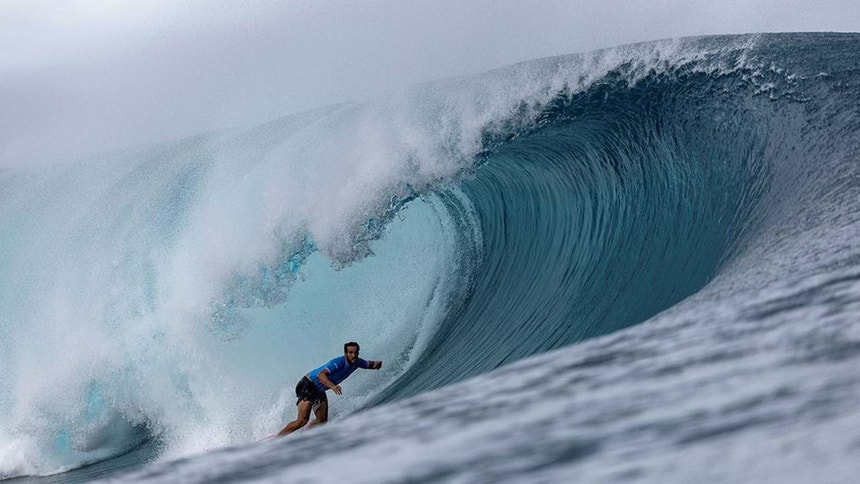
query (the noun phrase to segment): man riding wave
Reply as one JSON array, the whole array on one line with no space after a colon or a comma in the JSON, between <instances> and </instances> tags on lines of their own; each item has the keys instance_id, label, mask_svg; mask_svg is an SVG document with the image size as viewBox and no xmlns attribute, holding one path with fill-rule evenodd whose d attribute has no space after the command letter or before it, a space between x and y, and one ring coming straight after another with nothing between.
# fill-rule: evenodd
<instances>
[{"instance_id":1,"label":"man riding wave","mask_svg":"<svg viewBox=\"0 0 860 484\"><path fill-rule=\"evenodd\" d=\"M382 366L382 361L367 361L359 358L359 344L355 342L344 343L344 355L332 359L326 363L308 372L298 383L296 387L297 404L297 418L286 425L275 437L285 436L305 426L308 422L311 410L314 410L315 419L309 426L319 425L326 422L328 418L328 405L326 391L330 389L339 396L343 393L339 384L353 373L357 368L379 370Z\"/></svg>"}]
</instances>

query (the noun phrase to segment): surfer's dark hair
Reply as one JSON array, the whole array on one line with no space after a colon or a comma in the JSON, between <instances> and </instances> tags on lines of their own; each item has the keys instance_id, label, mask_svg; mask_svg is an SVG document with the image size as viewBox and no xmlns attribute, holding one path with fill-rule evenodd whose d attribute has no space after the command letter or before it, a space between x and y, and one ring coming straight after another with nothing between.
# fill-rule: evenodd
<instances>
[{"instance_id":1,"label":"surfer's dark hair","mask_svg":"<svg viewBox=\"0 0 860 484\"><path fill-rule=\"evenodd\" d=\"M352 346L356 347L357 350L360 350L360 347L358 343L353 341L352 342L348 342L344 344L344 352L346 353L348 347Z\"/></svg>"}]
</instances>

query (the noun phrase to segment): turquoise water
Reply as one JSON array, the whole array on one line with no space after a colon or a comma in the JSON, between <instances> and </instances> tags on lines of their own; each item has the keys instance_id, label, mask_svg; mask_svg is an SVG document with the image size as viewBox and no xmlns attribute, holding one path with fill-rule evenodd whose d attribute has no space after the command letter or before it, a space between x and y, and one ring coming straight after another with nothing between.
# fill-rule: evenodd
<instances>
[{"instance_id":1,"label":"turquoise water","mask_svg":"<svg viewBox=\"0 0 860 484\"><path fill-rule=\"evenodd\" d=\"M539 354L551 368L567 351L593 363L557 371L578 375L555 404L575 406L585 389L665 385L664 373L639 380L631 372L643 352L634 326L653 317L686 336L685 345L724 348L709 361L718 372L735 352L711 332L715 326L769 328L782 318L786 305L854 318L857 294L852 288L832 301L794 299L765 312L786 280L799 287L856 267L858 203L858 35L788 34L705 38L622 47L595 53L531 61L470 78L442 81L359 103L331 106L251 128L118 152L40 172L0 172L0 409L0 477L59 473L58 482L91 479L125 468L251 442L273 432L292 416L292 387L305 371L336 354L345 340L360 340L363 356L387 361L384 372L354 375L332 407L332 420L362 426L361 411L403 411L418 393L418 414L404 417L403 429L416 429L456 382L465 402L480 406L473 378ZM525 405L523 425L543 425L542 409L522 402L528 394L560 391L550 381L492 396L480 419L497 430L509 416L503 409L506 397ZM611 440L561 438L571 451L540 465L569 476L570 465L613 457ZM494 432L476 433L475 457L540 454L548 449L519 438L492 445ZM659 356L681 351L669 330L646 335ZM289 476L291 465L265 452L244 451L276 474ZM316 436L304 432L294 444L318 450L323 434L342 432L335 422ZM397 479L409 479L411 453L388 463ZM442 480L475 477L466 463L446 469ZM542 467L525 465L509 479L535 477ZM758 319L730 313L739 307L757 307ZM461 415L442 416L439 425L465 425ZM589 366L607 370L599 375L575 373ZM634 366L603 368L627 357ZM810 329L826 318L806 315ZM463 450L456 439L438 446ZM572 420L568 429L583 429L584 422ZM347 461L358 456L339 448ZM737 354L752 354L739 342ZM652 409L643 403L631 414Z\"/></svg>"}]
</instances>

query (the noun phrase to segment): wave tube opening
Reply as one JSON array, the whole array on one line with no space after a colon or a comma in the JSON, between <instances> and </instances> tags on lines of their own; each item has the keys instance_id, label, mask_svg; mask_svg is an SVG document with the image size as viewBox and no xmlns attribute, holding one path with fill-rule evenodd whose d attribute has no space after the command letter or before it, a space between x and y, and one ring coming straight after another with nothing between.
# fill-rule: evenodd
<instances>
[{"instance_id":1,"label":"wave tube opening","mask_svg":"<svg viewBox=\"0 0 860 484\"><path fill-rule=\"evenodd\" d=\"M475 208L480 225L483 256L465 301L450 313L419 361L378 400L395 399L459 381L519 359L637 324L700 290L741 247L747 234L754 230L760 202L767 192L771 177L769 160L784 138L770 134L765 113L772 111L769 100L750 89L727 95L727 81L696 72L654 73L632 84L622 76L612 74L582 93L563 93L545 107L535 123L525 129L490 136L478 170L458 188Z\"/></svg>"}]
</instances>

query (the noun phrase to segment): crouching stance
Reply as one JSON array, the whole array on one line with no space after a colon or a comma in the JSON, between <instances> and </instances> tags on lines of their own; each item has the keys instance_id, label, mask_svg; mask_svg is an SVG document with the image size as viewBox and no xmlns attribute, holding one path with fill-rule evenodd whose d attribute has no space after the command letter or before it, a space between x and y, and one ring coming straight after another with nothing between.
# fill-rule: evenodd
<instances>
[{"instance_id":1,"label":"crouching stance","mask_svg":"<svg viewBox=\"0 0 860 484\"><path fill-rule=\"evenodd\" d=\"M349 376L358 368L379 370L382 365L382 361L367 361L359 358L359 345L355 341L344 344L344 355L332 359L325 364L308 372L298 383L296 387L297 405L297 418L286 425L276 436L280 437L291 433L307 424L312 410L314 411L315 419L309 426L320 425L328 420L328 404L325 392L330 389L339 395L343 394L339 384Z\"/></svg>"}]
</instances>

